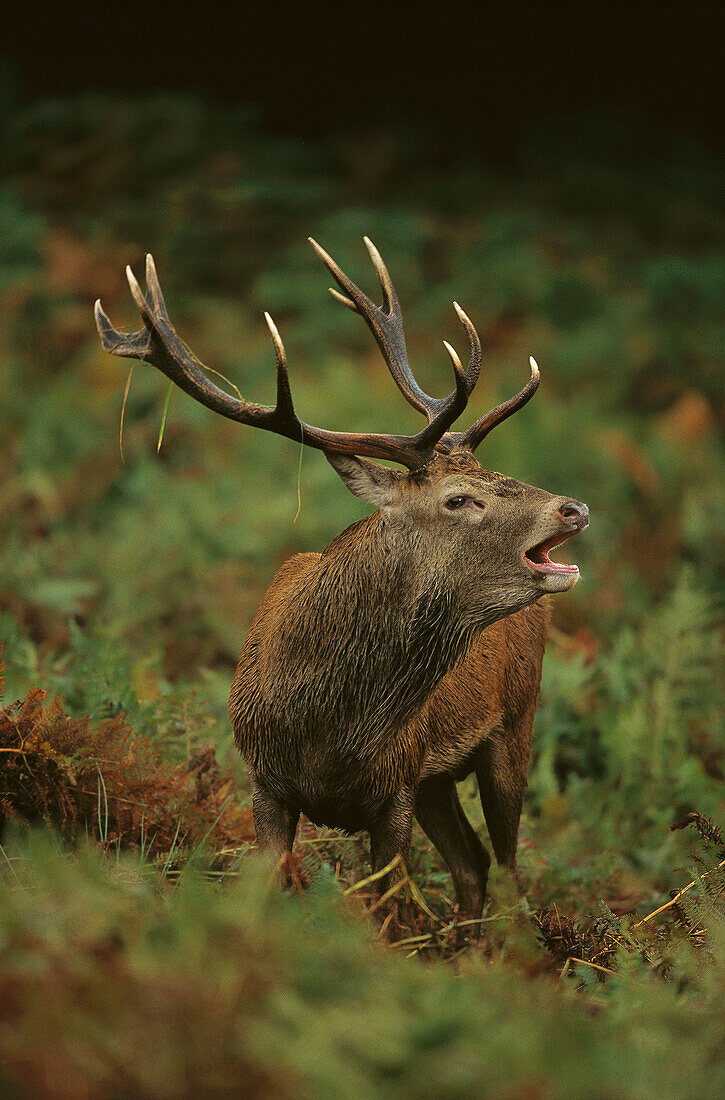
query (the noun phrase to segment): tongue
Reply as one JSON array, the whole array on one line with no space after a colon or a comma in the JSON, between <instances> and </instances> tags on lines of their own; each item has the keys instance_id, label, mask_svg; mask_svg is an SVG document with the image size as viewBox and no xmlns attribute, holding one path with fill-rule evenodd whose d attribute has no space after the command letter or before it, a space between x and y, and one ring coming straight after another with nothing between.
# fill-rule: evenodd
<instances>
[{"instance_id":1,"label":"tongue","mask_svg":"<svg viewBox=\"0 0 725 1100\"><path fill-rule=\"evenodd\" d=\"M561 536L557 536L533 548L525 555L529 563L536 569L548 572L561 573L570 573L579 571L577 566L561 562L552 562L548 556L548 551L565 541L570 536L566 534Z\"/></svg>"}]
</instances>

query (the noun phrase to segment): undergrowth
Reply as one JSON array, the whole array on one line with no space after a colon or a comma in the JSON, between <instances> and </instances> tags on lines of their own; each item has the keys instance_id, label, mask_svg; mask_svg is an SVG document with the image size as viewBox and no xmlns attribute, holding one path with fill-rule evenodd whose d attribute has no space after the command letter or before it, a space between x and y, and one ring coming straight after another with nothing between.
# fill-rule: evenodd
<instances>
[{"instance_id":1,"label":"undergrowth","mask_svg":"<svg viewBox=\"0 0 725 1100\"><path fill-rule=\"evenodd\" d=\"M1 756L0 818L50 823L68 844L83 836L96 838L103 846L136 850L148 858L163 856L166 867L209 839L223 864L254 839L250 812L236 804L232 774L222 775L213 747L196 748L184 764L172 770L162 760L159 744L137 735L121 716L92 724L88 718L72 718L64 713L60 699L46 705L43 691L32 689L21 703L0 710L0 751Z\"/></svg>"},{"instance_id":2,"label":"undergrowth","mask_svg":"<svg viewBox=\"0 0 725 1100\"><path fill-rule=\"evenodd\" d=\"M348 141L298 143L264 133L249 110L167 95L127 98L87 95L48 103L2 103L7 129L0 194L0 640L4 644L5 701L0 723L0 1095L47 1098L278 1096L581 1098L711 1097L724 1093L723 846L725 759L722 592L725 581L724 384L720 312L725 280L722 165L673 135L635 151L628 134L595 118L561 121L534 134L515 165L493 167L471 150L444 166L426 134L370 133L364 159ZM289 868L290 891L278 893L254 848L247 779L233 746L225 705L241 639L279 562L300 550L320 550L361 511L321 457L269 436L214 417L178 392L139 363L125 408L122 464L117 435L126 372L100 350L91 317L98 295L119 328L137 324L122 270L154 252L172 318L186 341L250 401L267 401L273 392L273 357L260 311L270 309L285 339L299 415L340 430L417 432L421 425L394 389L364 325L327 298L325 274L304 242L311 232L366 291L375 285L360 238L368 233L384 254L403 304L411 362L424 390L441 393L440 339L461 340L450 302L459 300L478 326L486 354L470 420L520 387L532 352L543 369L537 398L485 442L484 465L588 503L593 524L575 543L583 580L555 603L518 854L526 901L494 870L480 948L459 953L450 876L425 838L415 833L402 892L403 930L393 948L379 944L364 841L304 824ZM466 814L486 838L475 781L459 787Z\"/></svg>"},{"instance_id":3,"label":"undergrowth","mask_svg":"<svg viewBox=\"0 0 725 1100\"><path fill-rule=\"evenodd\" d=\"M672 829L693 826L699 840L688 882L651 912L616 913L600 898L593 912L563 913L557 905L535 909L536 883L522 900L500 879L484 914L482 948L461 952L456 945L457 912L418 841L412 851L403 893L403 934L395 944L382 947L360 841L303 824L290 872L291 890L280 894L270 868L254 851L249 810L239 806L211 748L193 750L187 763L173 767L122 719L72 718L35 688L22 701L0 709L0 800L6 827L0 850L0 1058L8 1084L40 1097L217 1096L242 1088L245 1095L465 1097L471 1095L652 1096L666 1080L668 1097L716 1094L725 1083L725 1066L718 1057L725 1034L720 1004L725 988L725 843L717 824L694 809ZM420 970L414 959L438 962Z\"/></svg>"},{"instance_id":4,"label":"undergrowth","mask_svg":"<svg viewBox=\"0 0 725 1100\"><path fill-rule=\"evenodd\" d=\"M269 890L269 869L248 857L224 883L211 883L197 863L162 890L157 870L130 856L113 857L83 843L71 853L43 832L15 835L3 874L3 904L0 908L0 1056L7 1081L34 1097L201 1097L227 1095L445 1097L492 1096L632 1097L720 1095L724 1086L722 997L725 989L722 887L708 897L708 922L698 910L697 926L708 945L701 948L680 922L667 935L623 927L610 916L601 918L599 931L543 928L541 938L547 947L564 942L555 967L529 928L508 924L505 949L488 959L473 953L428 967L372 945L358 915L341 895L333 873L318 874L302 897ZM585 966L587 947L595 936L610 952Z\"/></svg>"}]
</instances>

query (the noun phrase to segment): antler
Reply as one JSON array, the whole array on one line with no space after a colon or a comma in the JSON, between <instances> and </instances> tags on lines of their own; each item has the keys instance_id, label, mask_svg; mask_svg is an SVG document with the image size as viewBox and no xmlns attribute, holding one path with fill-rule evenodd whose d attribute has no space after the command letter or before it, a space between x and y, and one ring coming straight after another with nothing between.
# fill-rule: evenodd
<instances>
[{"instance_id":1,"label":"antler","mask_svg":"<svg viewBox=\"0 0 725 1100\"><path fill-rule=\"evenodd\" d=\"M465 450L474 451L491 430L527 403L537 390L540 380L540 371L535 359L530 355L530 378L527 384L517 395L486 413L470 428L465 432L446 432L437 445L447 453L457 450Z\"/></svg>"},{"instance_id":2,"label":"antler","mask_svg":"<svg viewBox=\"0 0 725 1100\"><path fill-rule=\"evenodd\" d=\"M269 314L265 316L274 343L276 359L277 397L275 407L263 406L232 397L208 378L201 363L177 334L169 319L151 254L146 259L147 294L143 293L131 269L126 267L129 286L145 327L135 333L121 333L114 329L98 300L95 305L95 318L102 345L106 351L119 356L139 359L153 365L192 397L211 410L230 419L267 430L323 451L364 456L396 462L412 470L420 468L431 458L438 442L465 408L470 391L468 380L457 357L453 354L456 388L448 398L442 399L435 415L430 414L428 426L414 436L333 432L306 424L297 417L291 396L285 350L280 336Z\"/></svg>"},{"instance_id":3,"label":"antler","mask_svg":"<svg viewBox=\"0 0 725 1100\"><path fill-rule=\"evenodd\" d=\"M379 280L383 295L383 305L379 307L347 276L327 252L312 237L308 238L313 248L345 293L329 288L331 294L346 307L362 316L374 336L392 376L409 404L425 415L430 424L454 397L453 393L444 398L435 398L423 391L414 377L408 361L400 305L389 273L377 249L366 235L364 241ZM481 360L481 345L474 326L458 304L454 302L454 307L468 335L470 350L469 363L465 373L468 396L472 391L480 374ZM457 371L462 368L453 348L443 341Z\"/></svg>"},{"instance_id":4,"label":"antler","mask_svg":"<svg viewBox=\"0 0 725 1100\"><path fill-rule=\"evenodd\" d=\"M378 251L371 240L365 235L364 240L384 294L382 307L378 306L354 284L329 255L312 237L309 241L345 294L329 287L332 295L346 307L362 316L376 339L390 372L407 401L428 418L430 425L455 395L437 399L424 392L414 377L408 361L400 305L389 273ZM466 432L445 432L436 443L436 449L447 453L457 450L475 450L492 429L528 402L538 388L541 372L532 356L530 381L517 395L486 413ZM481 345L476 329L458 303L454 302L454 308L467 333L470 352L465 378L469 397L477 381L481 367ZM443 341L458 374L462 369L457 354L450 344Z\"/></svg>"}]
</instances>

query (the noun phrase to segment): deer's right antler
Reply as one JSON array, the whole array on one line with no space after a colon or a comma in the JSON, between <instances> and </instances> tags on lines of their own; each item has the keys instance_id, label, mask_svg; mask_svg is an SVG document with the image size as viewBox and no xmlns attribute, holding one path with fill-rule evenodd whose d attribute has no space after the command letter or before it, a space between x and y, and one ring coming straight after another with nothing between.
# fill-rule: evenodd
<instances>
[{"instance_id":1,"label":"deer's right antler","mask_svg":"<svg viewBox=\"0 0 725 1100\"><path fill-rule=\"evenodd\" d=\"M374 336L392 376L409 404L425 415L431 424L455 395L438 399L426 394L418 384L409 365L403 329L402 314L390 275L377 249L368 237L363 238L379 279L383 294L383 306L379 307L353 283L330 256L310 237L310 242L345 294L330 287L330 293L345 306L363 317ZM465 432L446 431L436 444L437 449L447 453L456 450L474 451L492 429L528 402L538 388L541 372L532 356L530 360L531 372L529 382L518 394L485 414ZM468 335L470 355L465 377L469 397L477 381L481 367L481 343L475 328L458 303L454 302L454 308ZM453 348L444 340L445 346L458 370L462 367Z\"/></svg>"},{"instance_id":2,"label":"deer's right antler","mask_svg":"<svg viewBox=\"0 0 725 1100\"><path fill-rule=\"evenodd\" d=\"M289 382L285 349L276 327L269 314L265 315L275 347L277 382L277 399L274 407L263 406L232 397L208 378L203 365L179 337L169 319L151 254L146 259L147 293L143 293L131 269L127 268L129 286L145 327L135 333L122 333L114 329L98 300L95 306L95 317L102 345L110 354L139 359L153 365L197 401L214 412L241 423L267 430L326 452L370 457L399 463L412 470L421 468L430 460L437 444L466 406L471 387L458 359L451 348L456 384L452 394L436 403L435 413L430 412L428 425L415 436L334 432L312 426L300 420L294 409ZM435 400L420 392L420 399ZM404 393L403 383L394 375Z\"/></svg>"},{"instance_id":3,"label":"deer's right antler","mask_svg":"<svg viewBox=\"0 0 725 1100\"><path fill-rule=\"evenodd\" d=\"M389 272L373 242L365 235L364 241L379 280L383 295L383 304L379 307L347 276L327 252L311 236L308 240L345 294L329 287L332 295L346 307L362 316L374 336L392 376L409 404L425 415L430 424L454 398L454 393L442 398L435 398L423 391L417 382L409 365L400 306ZM470 349L469 363L465 373L466 383L469 397L479 376L481 364L481 346L476 330L462 309L454 302L457 313L467 332ZM443 341L455 365L460 369L460 363L454 349Z\"/></svg>"}]
</instances>

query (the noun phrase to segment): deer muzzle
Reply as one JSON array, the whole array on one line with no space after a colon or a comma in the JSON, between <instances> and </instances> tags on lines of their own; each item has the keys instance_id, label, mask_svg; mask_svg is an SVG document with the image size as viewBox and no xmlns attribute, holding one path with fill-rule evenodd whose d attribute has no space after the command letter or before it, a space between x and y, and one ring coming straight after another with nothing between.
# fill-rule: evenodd
<instances>
[{"instance_id":1,"label":"deer muzzle","mask_svg":"<svg viewBox=\"0 0 725 1100\"><path fill-rule=\"evenodd\" d=\"M589 523L589 510L585 504L574 500L560 501L555 514L555 522L560 529L535 544L524 553L524 562L537 578L545 591L550 592L567 591L577 583L580 575L578 566L564 562L552 561L549 556L550 551L587 527Z\"/></svg>"}]
</instances>

